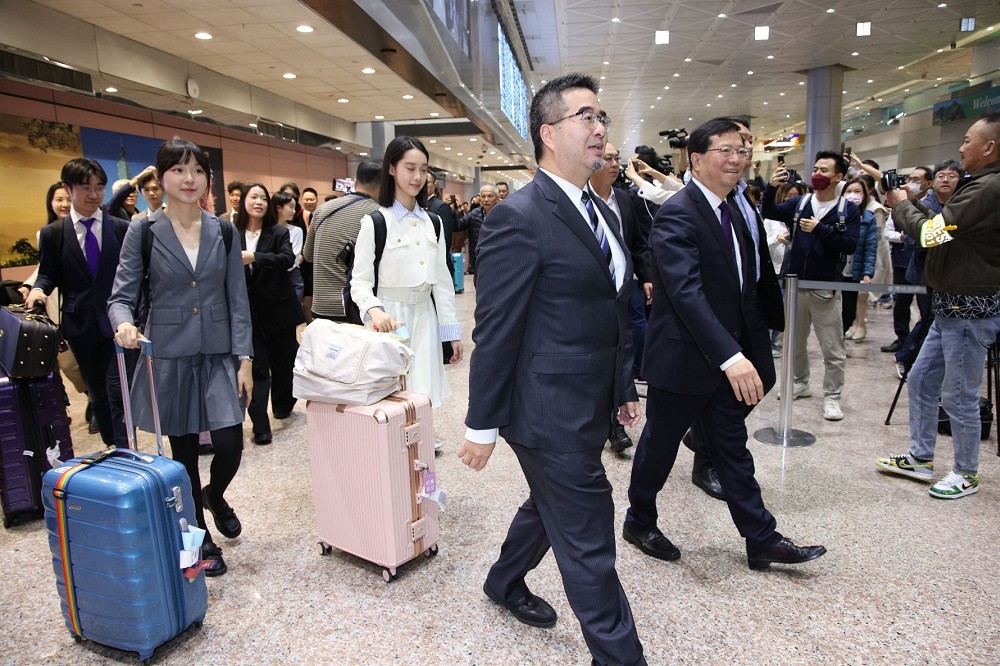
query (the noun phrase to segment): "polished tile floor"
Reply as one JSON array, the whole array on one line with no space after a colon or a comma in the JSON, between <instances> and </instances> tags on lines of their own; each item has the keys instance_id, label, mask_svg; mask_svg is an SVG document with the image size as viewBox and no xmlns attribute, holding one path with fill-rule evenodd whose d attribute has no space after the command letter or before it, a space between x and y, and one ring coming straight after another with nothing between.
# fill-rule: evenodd
<instances>
[{"instance_id":1,"label":"polished tile floor","mask_svg":"<svg viewBox=\"0 0 1000 666\"><path fill-rule=\"evenodd\" d=\"M690 483L691 455L684 448L660 498L661 528L683 551L681 560L669 563L650 559L619 538L618 566L650 664L1000 664L1000 557L998 545L1000 474L995 431L981 453L982 491L958 501L933 500L923 483L880 475L873 465L875 455L906 451L906 392L890 427L882 424L897 382L890 359L877 348L892 339L890 311L870 311L867 340L850 346L843 422L825 422L819 396L794 402L794 425L817 436L812 447L783 449L759 443L751 444L766 502L783 532L800 543L825 543L830 553L816 562L758 573L748 570L742 544L724 504L708 497ZM247 445L241 469L227 496L245 525L240 538L221 541L231 572L209 581L210 607L203 629L190 631L155 652L157 664L368 664L449 665L590 664L589 657L551 556L527 579L533 591L551 602L560 616L554 629L535 629L520 624L485 598L480 588L516 507L525 497L525 484L511 450L501 445L483 473L469 472L453 454L462 434L468 364L447 369L455 396L435 414L435 428L447 445L438 462L438 484L447 490L450 504L442 517L440 555L401 567L399 579L387 586L378 567L342 553L321 558L315 530L303 405L286 422L276 422L272 446ZM43 522L0 532L0 664L132 664L137 655L71 640L60 614ZM617 521L623 518L631 458L605 452L605 463L615 490ZM81 400L73 400L75 451L86 454L101 445L83 429ZM779 402L771 395L751 414L750 430L777 424ZM469 347L475 296L471 279L459 300ZM950 468L951 440L943 438L936 464L939 477ZM822 359L812 339L813 389L821 387Z\"/></svg>"}]
</instances>

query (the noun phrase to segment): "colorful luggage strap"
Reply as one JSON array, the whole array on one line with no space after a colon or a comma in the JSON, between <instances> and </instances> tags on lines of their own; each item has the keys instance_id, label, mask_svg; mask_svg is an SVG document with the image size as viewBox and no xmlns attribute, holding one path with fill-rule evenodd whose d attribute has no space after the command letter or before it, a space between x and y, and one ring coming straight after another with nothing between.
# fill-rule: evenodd
<instances>
[{"instance_id":1,"label":"colorful luggage strap","mask_svg":"<svg viewBox=\"0 0 1000 666\"><path fill-rule=\"evenodd\" d=\"M113 454L116 449L110 448L81 459L80 463L65 470L60 476L53 489L53 495L56 500L55 507L63 575L66 591L66 597L73 634L82 637L83 635L76 598L75 587L70 559L70 542L68 532L69 520L66 508L67 488L70 479L79 472L94 464L101 462Z\"/></svg>"}]
</instances>

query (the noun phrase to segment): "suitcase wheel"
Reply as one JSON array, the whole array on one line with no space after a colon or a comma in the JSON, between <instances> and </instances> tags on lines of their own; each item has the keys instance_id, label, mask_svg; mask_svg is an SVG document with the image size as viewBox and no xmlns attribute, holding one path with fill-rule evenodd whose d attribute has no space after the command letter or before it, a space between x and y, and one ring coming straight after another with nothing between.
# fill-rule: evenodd
<instances>
[{"instance_id":1,"label":"suitcase wheel","mask_svg":"<svg viewBox=\"0 0 1000 666\"><path fill-rule=\"evenodd\" d=\"M81 643L83 642L83 638L79 635L73 634L73 638L76 643Z\"/></svg>"},{"instance_id":2,"label":"suitcase wheel","mask_svg":"<svg viewBox=\"0 0 1000 666\"><path fill-rule=\"evenodd\" d=\"M439 551L438 545L434 545L424 551L424 556L428 558L436 556Z\"/></svg>"},{"instance_id":3,"label":"suitcase wheel","mask_svg":"<svg viewBox=\"0 0 1000 666\"><path fill-rule=\"evenodd\" d=\"M395 568L389 569L385 568L382 572L382 576L384 580L387 584L390 583L398 578Z\"/></svg>"},{"instance_id":4,"label":"suitcase wheel","mask_svg":"<svg viewBox=\"0 0 1000 666\"><path fill-rule=\"evenodd\" d=\"M320 556L328 556L332 554L333 550L332 546L322 541L319 542L320 552Z\"/></svg>"}]
</instances>

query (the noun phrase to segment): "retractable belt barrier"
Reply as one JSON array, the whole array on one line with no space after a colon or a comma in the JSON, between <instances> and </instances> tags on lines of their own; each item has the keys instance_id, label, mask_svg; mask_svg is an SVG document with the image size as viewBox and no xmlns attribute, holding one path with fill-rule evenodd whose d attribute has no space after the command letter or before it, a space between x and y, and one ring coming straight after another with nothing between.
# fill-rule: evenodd
<instances>
[{"instance_id":1,"label":"retractable belt barrier","mask_svg":"<svg viewBox=\"0 0 1000 666\"><path fill-rule=\"evenodd\" d=\"M798 447L812 445L816 440L815 436L805 431L791 428L793 399L792 392L794 377L794 354L790 353L794 346L796 330L796 310L799 290L826 290L852 292L881 292L911 294L921 294L928 293L926 287L919 285L896 285L873 283L800 280L796 275L788 275L785 279L785 328L783 336L782 370L780 380L780 393L782 397L777 428L771 427L760 429L754 433L755 439L764 443L785 447Z\"/></svg>"}]
</instances>

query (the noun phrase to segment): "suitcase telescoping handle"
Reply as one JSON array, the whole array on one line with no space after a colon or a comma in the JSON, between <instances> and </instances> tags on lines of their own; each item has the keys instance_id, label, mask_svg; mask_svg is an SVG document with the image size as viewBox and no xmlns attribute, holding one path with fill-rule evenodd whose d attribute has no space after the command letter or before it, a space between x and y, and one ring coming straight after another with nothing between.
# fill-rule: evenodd
<instances>
[{"instance_id":1,"label":"suitcase telescoping handle","mask_svg":"<svg viewBox=\"0 0 1000 666\"><path fill-rule=\"evenodd\" d=\"M129 448L138 452L136 436L132 413L131 398L124 354L124 350L115 340L115 348L120 379L127 437ZM139 349L145 359L148 376L153 421L158 455L163 456L164 454L159 412L152 366L152 345L150 340L141 337L139 341Z\"/></svg>"}]
</instances>

